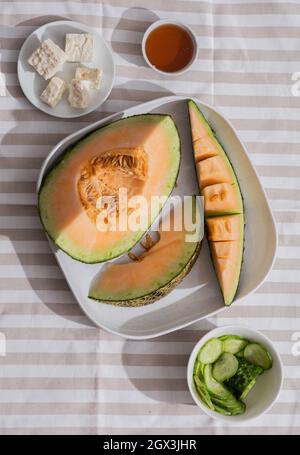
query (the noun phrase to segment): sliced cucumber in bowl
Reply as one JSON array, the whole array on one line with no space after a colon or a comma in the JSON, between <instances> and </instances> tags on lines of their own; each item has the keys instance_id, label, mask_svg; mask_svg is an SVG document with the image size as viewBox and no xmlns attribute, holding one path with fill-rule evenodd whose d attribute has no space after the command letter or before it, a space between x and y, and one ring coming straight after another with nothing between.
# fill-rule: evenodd
<instances>
[{"instance_id":1,"label":"sliced cucumber in bowl","mask_svg":"<svg viewBox=\"0 0 300 455\"><path fill-rule=\"evenodd\" d=\"M272 358L269 352L263 347L260 344L256 343L251 343L246 346L246 347L244 351L244 356L246 360L252 364L260 366L264 370L270 369L272 366Z\"/></svg>"},{"instance_id":2,"label":"sliced cucumber in bowl","mask_svg":"<svg viewBox=\"0 0 300 455\"><path fill-rule=\"evenodd\" d=\"M226 352L224 352L218 359L214 364L212 370L212 374L216 381L220 382L224 382L224 381L229 379L233 376L234 376L238 369L239 363L237 359L233 354Z\"/></svg>"},{"instance_id":3,"label":"sliced cucumber in bowl","mask_svg":"<svg viewBox=\"0 0 300 455\"><path fill-rule=\"evenodd\" d=\"M220 339L223 343L223 351L226 352L233 354L236 354L244 349L248 342L247 340L239 336L235 335L225 335L220 337Z\"/></svg>"},{"instance_id":4,"label":"sliced cucumber in bowl","mask_svg":"<svg viewBox=\"0 0 300 455\"><path fill-rule=\"evenodd\" d=\"M199 360L204 364L211 364L215 362L222 353L223 351L223 344L221 340L217 338L213 338L209 340L208 340L201 349L198 356Z\"/></svg>"}]
</instances>

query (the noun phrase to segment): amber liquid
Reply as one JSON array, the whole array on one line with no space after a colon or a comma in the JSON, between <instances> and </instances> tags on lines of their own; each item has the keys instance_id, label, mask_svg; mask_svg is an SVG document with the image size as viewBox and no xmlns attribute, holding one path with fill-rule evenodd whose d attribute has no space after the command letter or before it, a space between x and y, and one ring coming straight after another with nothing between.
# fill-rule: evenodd
<instances>
[{"instance_id":1,"label":"amber liquid","mask_svg":"<svg viewBox=\"0 0 300 455\"><path fill-rule=\"evenodd\" d=\"M149 60L153 66L162 71L167 72L175 72L181 70L189 64L193 57L194 51L194 43L189 33L179 26L171 24L165 24L167 25L162 25L153 30L149 35L146 42L146 53Z\"/></svg>"}]
</instances>

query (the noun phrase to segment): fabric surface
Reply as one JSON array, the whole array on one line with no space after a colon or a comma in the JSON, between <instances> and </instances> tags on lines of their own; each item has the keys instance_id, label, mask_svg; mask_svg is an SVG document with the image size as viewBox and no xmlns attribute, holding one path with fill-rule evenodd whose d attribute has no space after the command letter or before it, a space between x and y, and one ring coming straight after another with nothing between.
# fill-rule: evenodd
<instances>
[{"instance_id":1,"label":"fabric surface","mask_svg":"<svg viewBox=\"0 0 300 455\"><path fill-rule=\"evenodd\" d=\"M44 1L0 2L0 327L0 347L6 343L6 355L0 356L0 434L30 433L35 434L147 434L300 434L300 358L294 345L300 326L300 131L300 98L292 95L292 73L300 71L300 1L220 0L216 1L174 0ZM195 96L218 107L233 122L246 146L268 195L277 222L279 244L276 262L267 280L253 296L215 317L158 339L138 342L127 341L94 327L82 313L71 294L51 252L39 222L35 206L35 182L42 162L53 145L66 135L103 116L151 99L171 94ZM186 386L186 365L188 356L194 344L206 330L215 325L242 323L261 330L274 341L281 354L285 369L284 385L278 401L266 415L242 427L225 426L209 418L193 404ZM98 111L77 120L63 121L39 112L24 97L17 80L16 65L19 50L25 38L38 26L60 18L69 18L95 27L111 45L115 55L116 73L115 85L108 100ZM157 18L179 19L190 25L198 36L199 58L191 71L174 78L159 76L146 66L139 51L143 30Z\"/></svg>"}]
</instances>

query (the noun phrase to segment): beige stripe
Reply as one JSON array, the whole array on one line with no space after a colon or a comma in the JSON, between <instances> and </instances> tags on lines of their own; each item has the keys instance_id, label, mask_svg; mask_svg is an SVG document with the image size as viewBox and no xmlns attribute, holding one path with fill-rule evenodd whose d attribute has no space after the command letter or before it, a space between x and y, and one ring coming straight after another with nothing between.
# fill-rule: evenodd
<instances>
[{"instance_id":1,"label":"beige stripe","mask_svg":"<svg viewBox=\"0 0 300 455\"><path fill-rule=\"evenodd\" d=\"M33 390L37 389L52 390L66 390L70 389L83 390L91 390L95 389L95 377L87 378L66 378L64 377L50 378L35 377L23 378L5 377L7 378L0 378L0 390ZM102 377L97 379L98 385L102 390L124 390L157 391L187 391L187 386L186 379L162 378L125 378L104 378ZM300 378L291 378L284 380L283 390L296 390L300 388Z\"/></svg>"},{"instance_id":2,"label":"beige stripe","mask_svg":"<svg viewBox=\"0 0 300 455\"><path fill-rule=\"evenodd\" d=\"M26 390L44 389L51 390L59 390L78 389L91 390L95 389L95 386L99 387L103 390L136 390L136 388L145 391L182 391L187 390L186 379L161 378L153 378L149 379L145 378L134 378L134 384L132 383L132 379L114 378L97 378L93 377L89 378L65 378L61 377L55 378L28 378L0 378L0 389L11 390L19 389Z\"/></svg>"},{"instance_id":3,"label":"beige stripe","mask_svg":"<svg viewBox=\"0 0 300 455\"><path fill-rule=\"evenodd\" d=\"M258 306L252 305L234 306L234 305L230 308L230 312L226 312L226 311L222 314L222 318L235 318L233 317L242 318L251 318L249 317L257 318L261 317L262 318L278 317L291 318L295 318L300 317L300 306L285 305L281 307L277 306ZM260 293L261 288L259 288L258 293Z\"/></svg>"},{"instance_id":4,"label":"beige stripe","mask_svg":"<svg viewBox=\"0 0 300 455\"><path fill-rule=\"evenodd\" d=\"M235 427L231 425L222 428L199 426L193 428L189 427L180 427L174 426L169 428L165 427L160 428L151 426L150 428L144 427L135 428L121 427L105 427L105 429L98 431L98 434L109 435L172 435L248 435L299 435L300 433L299 428L295 427L272 427L270 426L252 427L248 425L244 427L239 426ZM42 435L44 430L33 428L33 431L42 431ZM49 429L49 435L52 431L56 432L56 430ZM25 432L27 432L28 428L24 428ZM68 435L68 427L65 430ZM92 432L97 430L91 429ZM32 433L36 435L40 433ZM8 434L14 434L12 432Z\"/></svg>"},{"instance_id":5,"label":"beige stripe","mask_svg":"<svg viewBox=\"0 0 300 455\"><path fill-rule=\"evenodd\" d=\"M281 165L283 166L262 165L257 165L255 166L258 172L261 176L282 177L295 177L299 178L300 174L300 167L294 166L289 166Z\"/></svg>"},{"instance_id":6,"label":"beige stripe","mask_svg":"<svg viewBox=\"0 0 300 455\"><path fill-rule=\"evenodd\" d=\"M38 169L42 166L43 158L21 157L0 157L0 169Z\"/></svg>"},{"instance_id":7,"label":"beige stripe","mask_svg":"<svg viewBox=\"0 0 300 455\"><path fill-rule=\"evenodd\" d=\"M282 235L279 235L279 245L282 246L300 246L300 235L290 235L286 236Z\"/></svg>"},{"instance_id":8,"label":"beige stripe","mask_svg":"<svg viewBox=\"0 0 300 455\"><path fill-rule=\"evenodd\" d=\"M44 316L56 314L67 317L68 316L83 316L83 313L79 306L75 303L74 304L70 304L52 303L43 301L43 303L36 304L34 303L0 303L0 314L2 313L6 315L42 315Z\"/></svg>"},{"instance_id":9,"label":"beige stripe","mask_svg":"<svg viewBox=\"0 0 300 455\"><path fill-rule=\"evenodd\" d=\"M299 120L293 120L286 118L275 118L271 119L233 119L231 120L236 129L240 130L273 131L299 131ZM261 143L262 146L266 145L270 153L273 153L273 149L269 150L270 148L269 144L265 144ZM288 145L286 145L286 152L291 153L289 149Z\"/></svg>"},{"instance_id":10,"label":"beige stripe","mask_svg":"<svg viewBox=\"0 0 300 455\"><path fill-rule=\"evenodd\" d=\"M2 109L0 112L0 121L20 121L24 122L31 121L59 122L70 123L70 119L66 119L56 118L48 115L42 112L37 109L28 109L8 110ZM86 115L82 118L81 117L73 119L71 119L71 123L88 123L95 122L101 119L105 115L110 115L112 112L106 112L101 110L101 112L97 111Z\"/></svg>"},{"instance_id":11,"label":"beige stripe","mask_svg":"<svg viewBox=\"0 0 300 455\"><path fill-rule=\"evenodd\" d=\"M4 205L0 204L0 216L37 216L37 210L36 206L31 206L29 205L25 206L21 205Z\"/></svg>"},{"instance_id":12,"label":"beige stripe","mask_svg":"<svg viewBox=\"0 0 300 455\"><path fill-rule=\"evenodd\" d=\"M290 258L288 259L276 259L273 269L278 270L300 270L300 259L296 259Z\"/></svg>"},{"instance_id":13,"label":"beige stripe","mask_svg":"<svg viewBox=\"0 0 300 455\"><path fill-rule=\"evenodd\" d=\"M0 193L33 193L35 192L36 184L35 182L0 182Z\"/></svg>"},{"instance_id":14,"label":"beige stripe","mask_svg":"<svg viewBox=\"0 0 300 455\"><path fill-rule=\"evenodd\" d=\"M8 133L4 135L0 135L0 143L3 145L33 145L31 144L38 145L54 145L66 136L65 134L53 133L41 134L43 133L17 133Z\"/></svg>"},{"instance_id":15,"label":"beige stripe","mask_svg":"<svg viewBox=\"0 0 300 455\"><path fill-rule=\"evenodd\" d=\"M151 354L145 353L141 354L117 353L76 353L70 352L60 353L38 352L17 353L13 352L1 359L2 365L28 365L32 364L45 365L92 365L101 364L110 365L143 366L164 367L168 366L177 367L186 367L189 355L180 354ZM296 356L282 354L281 357L285 366L299 366L299 360Z\"/></svg>"},{"instance_id":16,"label":"beige stripe","mask_svg":"<svg viewBox=\"0 0 300 455\"><path fill-rule=\"evenodd\" d=\"M0 330L6 335L8 339L15 340L24 340L22 339L35 340L43 339L52 340L90 340L97 341L104 340L108 341L123 340L122 338L93 326L86 328L68 328L68 330L59 327L55 328L44 327L42 328L36 327L28 328L20 327L16 328L12 327L6 327L2 325ZM151 343L162 342L195 342L208 332L207 331L198 329L196 330L185 329L170 333L161 337L147 340L150 348ZM263 333L274 341L291 341L291 330L277 330L262 330Z\"/></svg>"},{"instance_id":17,"label":"beige stripe","mask_svg":"<svg viewBox=\"0 0 300 455\"><path fill-rule=\"evenodd\" d=\"M265 188L266 192L270 200L289 200L298 201L300 198L300 190L296 189L289 189ZM282 174L281 177L284 177L284 174Z\"/></svg>"},{"instance_id":18,"label":"beige stripe","mask_svg":"<svg viewBox=\"0 0 300 455\"><path fill-rule=\"evenodd\" d=\"M245 142L245 145L248 151L252 153L276 154L284 156L287 152L291 154L300 154L300 143L290 143L287 145L286 143L282 143L266 142L267 143L259 142Z\"/></svg>"},{"instance_id":19,"label":"beige stripe","mask_svg":"<svg viewBox=\"0 0 300 455\"><path fill-rule=\"evenodd\" d=\"M22 264L23 266L30 265L50 265L48 266L58 265L53 254L23 254L20 253L16 254L0 254L0 265L17 265Z\"/></svg>"},{"instance_id":20,"label":"beige stripe","mask_svg":"<svg viewBox=\"0 0 300 455\"><path fill-rule=\"evenodd\" d=\"M64 279L40 278L32 278L28 279L18 278L0 278L0 290L31 290L33 289L37 291L40 290L54 290L58 291L63 290L69 290L69 287Z\"/></svg>"},{"instance_id":21,"label":"beige stripe","mask_svg":"<svg viewBox=\"0 0 300 455\"><path fill-rule=\"evenodd\" d=\"M2 238L3 239L8 239L8 238L12 241L16 240L20 240L24 241L29 240L45 240L45 235L42 229L38 230L39 229L0 229L0 242Z\"/></svg>"},{"instance_id":22,"label":"beige stripe","mask_svg":"<svg viewBox=\"0 0 300 455\"><path fill-rule=\"evenodd\" d=\"M296 97L288 96L258 96L236 95L237 96L229 95L219 95L215 94L214 97L214 104L218 106L227 106L250 107L267 107L282 108L286 107L295 108L300 108L300 98Z\"/></svg>"},{"instance_id":23,"label":"beige stripe","mask_svg":"<svg viewBox=\"0 0 300 455\"><path fill-rule=\"evenodd\" d=\"M189 0L179 1L181 0L172 0L172 11L181 12L209 13L213 13L222 15L233 14L239 15L274 14L300 14L300 10L299 5L291 2L284 3L257 3L251 4L251 2L226 4L215 4L212 6L209 1L200 2ZM144 0L127 0L125 3L124 0L114 0L113 5L115 7L144 7L145 3ZM148 0L147 7L153 9L160 11L169 11L170 7L169 3L164 3L159 0ZM102 0L102 4L107 5L111 5L111 0ZM97 0L88 0L87 3L98 4ZM30 3L40 3L40 0L34 0ZM76 0L75 3L85 3L85 1ZM47 3L55 2L57 0L47 0Z\"/></svg>"},{"instance_id":24,"label":"beige stripe","mask_svg":"<svg viewBox=\"0 0 300 455\"><path fill-rule=\"evenodd\" d=\"M278 211L274 211L273 213L277 222L282 222L291 223L295 222L296 223L300 223L300 212L298 211L281 211L283 212Z\"/></svg>"},{"instance_id":25,"label":"beige stripe","mask_svg":"<svg viewBox=\"0 0 300 455\"><path fill-rule=\"evenodd\" d=\"M258 292L261 294L270 294L268 293L274 294L278 293L279 294L299 294L300 292L300 283L298 282L266 282L260 286Z\"/></svg>"},{"instance_id":26,"label":"beige stripe","mask_svg":"<svg viewBox=\"0 0 300 455\"><path fill-rule=\"evenodd\" d=\"M157 416L192 416L200 414L197 406L189 404L183 404L175 406L172 404L164 403L163 407L160 403L147 404L141 403L102 403L92 402L72 403L68 402L64 403L27 403L1 403L1 413L5 415L49 415L54 414L59 415L63 414L72 415L95 415L99 414L104 415L109 415L132 416L138 415L142 416L151 414ZM276 403L273 407L267 414L287 414L291 413L296 414L300 412L300 404L294 403Z\"/></svg>"},{"instance_id":27,"label":"beige stripe","mask_svg":"<svg viewBox=\"0 0 300 455\"><path fill-rule=\"evenodd\" d=\"M80 424L76 427L72 427L68 426L64 427L57 427L53 426L48 428L42 427L36 428L38 427L12 427L14 428L1 427L0 431L1 435L96 435L101 434L97 427L81 427ZM101 433L106 435L111 433L105 432Z\"/></svg>"},{"instance_id":28,"label":"beige stripe","mask_svg":"<svg viewBox=\"0 0 300 455\"><path fill-rule=\"evenodd\" d=\"M193 30L198 36L223 37L270 38L274 37L291 38L299 38L299 33L298 27L292 26L247 26L237 27L232 25L228 26L192 25ZM40 26L55 20L62 20L62 16L41 16L34 17L24 14L1 14L2 22L6 25L17 25ZM91 26L107 28L114 28L120 24L120 17L111 17L92 15L83 15L69 14L65 19L76 20ZM151 22L146 22L143 17L141 21L135 21L134 19L122 18L122 23L119 30L130 30L144 31ZM131 24L137 22L137 29ZM124 7L128 8L128 4Z\"/></svg>"}]
</instances>

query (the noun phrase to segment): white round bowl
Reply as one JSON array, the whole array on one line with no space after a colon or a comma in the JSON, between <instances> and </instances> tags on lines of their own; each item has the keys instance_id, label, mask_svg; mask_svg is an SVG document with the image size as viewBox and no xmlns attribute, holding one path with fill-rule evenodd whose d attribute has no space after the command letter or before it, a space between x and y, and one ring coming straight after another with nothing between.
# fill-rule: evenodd
<instances>
[{"instance_id":1,"label":"white round bowl","mask_svg":"<svg viewBox=\"0 0 300 455\"><path fill-rule=\"evenodd\" d=\"M144 34L142 41L142 50L143 56L148 66L152 68L156 72L164 75L175 76L182 74L189 70L195 61L197 57L198 53L198 45L196 37L194 33L191 28L184 24L178 21L170 20L158 20L151 24L147 29ZM185 30L190 36L193 42L194 46L194 50L193 55L191 60L185 67L180 70L172 72L168 72L157 69L150 61L147 56L146 49L146 43L147 39L152 31L158 27L164 25L169 25L169 24L178 26Z\"/></svg>"},{"instance_id":2,"label":"white round bowl","mask_svg":"<svg viewBox=\"0 0 300 455\"><path fill-rule=\"evenodd\" d=\"M271 340L258 331L248 327L232 325L220 327L212 330L202 337L195 346L190 356L187 369L187 375L188 387L195 402L207 415L218 420L235 425L243 423L258 417L268 411L277 399L281 390L283 381L283 367L281 359ZM246 403L246 410L244 414L233 416L225 416L209 409L202 401L198 395L194 385L193 376L193 370L195 361L200 348L211 338L222 336L223 335L237 335L255 342L261 343L270 353L273 359L273 363L272 368L266 371L258 377L256 384L243 401Z\"/></svg>"}]
</instances>

